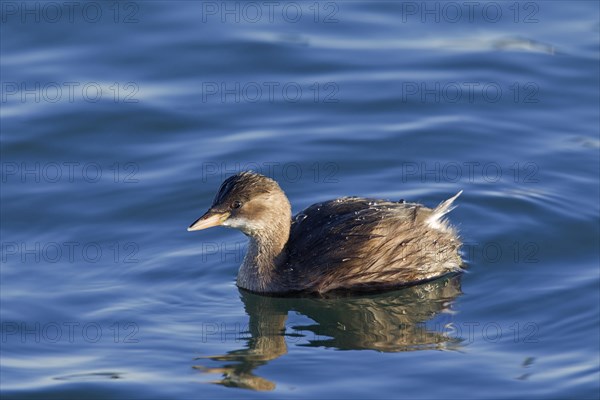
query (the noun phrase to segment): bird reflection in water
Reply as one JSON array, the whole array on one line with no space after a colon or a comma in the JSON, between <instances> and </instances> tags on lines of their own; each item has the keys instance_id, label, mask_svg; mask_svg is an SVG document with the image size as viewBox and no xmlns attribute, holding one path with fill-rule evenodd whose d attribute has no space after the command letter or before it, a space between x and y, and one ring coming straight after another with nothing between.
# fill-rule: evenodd
<instances>
[{"instance_id":1,"label":"bird reflection in water","mask_svg":"<svg viewBox=\"0 0 600 400\"><path fill-rule=\"evenodd\" d=\"M441 313L451 313L451 304L461 293L459 274L429 282L393 291L374 294L355 294L333 293L320 297L270 297L240 290L241 297L250 318L247 332L241 332L248 335L246 346L223 355L202 357L195 360L211 360L226 363L218 368L199 365L192 367L204 373L222 374L222 379L210 382L226 386L263 391L275 389L275 383L254 374L256 368L287 353L287 341L301 346L334 348L341 350L374 350L384 352L399 352L434 349L443 350L457 349L462 339L450 336L449 331L439 324L432 327L425 324ZM308 317L315 322L309 325L294 326L286 331L286 321L289 310ZM299 340L298 336L308 338L313 339Z\"/></svg>"}]
</instances>

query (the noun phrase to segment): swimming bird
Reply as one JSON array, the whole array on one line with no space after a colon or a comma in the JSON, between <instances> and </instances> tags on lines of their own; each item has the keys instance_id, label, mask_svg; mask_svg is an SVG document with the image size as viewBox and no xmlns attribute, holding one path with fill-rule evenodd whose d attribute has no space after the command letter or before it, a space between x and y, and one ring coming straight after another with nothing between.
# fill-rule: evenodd
<instances>
[{"instance_id":1,"label":"swimming bird","mask_svg":"<svg viewBox=\"0 0 600 400\"><path fill-rule=\"evenodd\" d=\"M358 197L344 197L315 204L300 212L293 219L289 200L276 181L257 173L246 171L227 178L221 185L208 211L188 227L188 231L197 231L216 226L224 226L238 229L249 237L249 246L236 278L238 287L254 292L278 294L293 292L310 292L323 293L335 290L361 291L386 289L423 282L451 273L461 271L462 261L459 252L461 244L455 228L451 226L444 216L454 208L453 203L462 191L432 209L402 200L397 202Z\"/></svg>"}]
</instances>

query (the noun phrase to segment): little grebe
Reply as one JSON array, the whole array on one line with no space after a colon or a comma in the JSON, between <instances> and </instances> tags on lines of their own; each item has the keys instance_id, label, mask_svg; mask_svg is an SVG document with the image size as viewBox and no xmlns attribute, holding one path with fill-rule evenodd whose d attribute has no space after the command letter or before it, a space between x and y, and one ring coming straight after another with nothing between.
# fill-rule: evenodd
<instances>
[{"instance_id":1,"label":"little grebe","mask_svg":"<svg viewBox=\"0 0 600 400\"><path fill-rule=\"evenodd\" d=\"M209 210L189 227L188 232L221 225L239 229L251 239L237 278L237 285L243 289L263 293L279 293L305 291L321 293L336 289L367 290L390 288L428 280L461 270L462 261L458 251L461 244L456 232L443 217L453 209L452 204L462 191L442 203L433 210L416 203L396 202L356 197L345 197L312 205L292 218L290 202L275 180L253 172L242 172L224 180Z\"/></svg>"}]
</instances>

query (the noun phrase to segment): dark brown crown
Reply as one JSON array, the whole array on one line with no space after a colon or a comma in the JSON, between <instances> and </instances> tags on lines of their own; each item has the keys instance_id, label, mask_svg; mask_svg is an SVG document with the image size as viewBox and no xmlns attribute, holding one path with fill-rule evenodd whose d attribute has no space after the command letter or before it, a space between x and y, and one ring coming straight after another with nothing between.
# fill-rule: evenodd
<instances>
[{"instance_id":1,"label":"dark brown crown","mask_svg":"<svg viewBox=\"0 0 600 400\"><path fill-rule=\"evenodd\" d=\"M230 177L225 180L221 185L212 203L212 208L221 204L225 204L237 200L245 202L259 194L271 192L275 190L281 190L277 182L265 176L251 171L244 171Z\"/></svg>"}]
</instances>

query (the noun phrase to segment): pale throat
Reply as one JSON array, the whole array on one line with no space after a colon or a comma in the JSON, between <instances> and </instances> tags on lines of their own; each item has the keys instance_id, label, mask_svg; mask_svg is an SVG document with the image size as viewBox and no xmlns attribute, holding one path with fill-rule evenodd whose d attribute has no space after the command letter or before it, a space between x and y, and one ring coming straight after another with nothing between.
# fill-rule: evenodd
<instances>
[{"instance_id":1,"label":"pale throat","mask_svg":"<svg viewBox=\"0 0 600 400\"><path fill-rule=\"evenodd\" d=\"M237 282L238 286L249 290L258 291L263 291L272 288L275 284L276 268L286 260L285 247L288 240L291 223L291 219L286 218L275 223L265 224L254 222L250 224L245 224L241 221L234 223L229 226L235 227L245 233L250 239L247 251L238 273Z\"/></svg>"}]
</instances>

